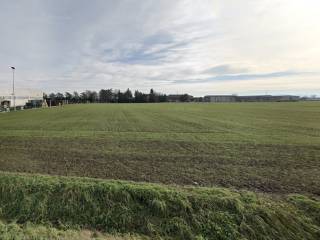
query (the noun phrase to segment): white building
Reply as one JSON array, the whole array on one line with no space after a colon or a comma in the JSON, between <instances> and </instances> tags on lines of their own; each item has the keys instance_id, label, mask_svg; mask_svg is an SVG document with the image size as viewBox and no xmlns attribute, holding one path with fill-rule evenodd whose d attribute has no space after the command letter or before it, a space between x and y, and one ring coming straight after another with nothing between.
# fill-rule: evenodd
<instances>
[{"instance_id":1,"label":"white building","mask_svg":"<svg viewBox=\"0 0 320 240\"><path fill-rule=\"evenodd\" d=\"M43 101L43 92L39 90L31 89L16 89L15 94L15 103L16 107L22 107L26 105L28 103L35 101ZM4 91L0 88L0 107L5 108L9 107L13 107L13 97L11 92L9 91Z\"/></svg>"}]
</instances>

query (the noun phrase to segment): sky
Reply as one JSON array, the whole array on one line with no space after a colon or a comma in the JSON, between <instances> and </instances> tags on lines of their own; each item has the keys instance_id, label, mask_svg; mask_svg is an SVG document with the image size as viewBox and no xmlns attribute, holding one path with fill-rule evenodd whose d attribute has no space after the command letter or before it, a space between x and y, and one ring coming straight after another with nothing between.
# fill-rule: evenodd
<instances>
[{"instance_id":1,"label":"sky","mask_svg":"<svg viewBox=\"0 0 320 240\"><path fill-rule=\"evenodd\" d=\"M147 92L152 88L159 92L170 94L190 93L196 97L211 94L237 94L242 95L265 94L292 94L305 95L320 94L320 0L142 0L14 0L0 0L0 91L11 91L12 77L10 66L16 66L15 79L17 88L39 89L46 92L97 90L109 88L125 90L129 88L133 90L137 89Z\"/></svg>"}]
</instances>

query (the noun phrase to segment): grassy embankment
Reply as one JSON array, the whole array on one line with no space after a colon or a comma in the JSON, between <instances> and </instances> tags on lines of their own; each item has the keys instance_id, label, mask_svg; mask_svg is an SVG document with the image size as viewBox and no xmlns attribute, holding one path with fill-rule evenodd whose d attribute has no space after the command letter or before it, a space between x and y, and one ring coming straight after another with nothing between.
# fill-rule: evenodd
<instances>
[{"instance_id":1,"label":"grassy embankment","mask_svg":"<svg viewBox=\"0 0 320 240\"><path fill-rule=\"evenodd\" d=\"M0 115L0 170L7 171L37 173L72 176L80 176L185 185L216 186L231 187L275 193L296 193L320 195L320 102L297 102L295 103L245 103L223 104L104 104L72 105L61 108L30 110Z\"/></svg>"},{"instance_id":2,"label":"grassy embankment","mask_svg":"<svg viewBox=\"0 0 320 240\"><path fill-rule=\"evenodd\" d=\"M95 231L84 230L76 229L58 229L51 226L33 224L28 222L27 224L7 223L0 220L0 239L3 240L150 240L150 238L145 236L140 236L133 234L106 234Z\"/></svg>"},{"instance_id":3,"label":"grassy embankment","mask_svg":"<svg viewBox=\"0 0 320 240\"><path fill-rule=\"evenodd\" d=\"M5 225L0 223L0 237L13 235L17 237L7 239L16 239L23 234L31 239L42 239L39 237L57 239L82 237L89 240L92 236L87 234L83 229L89 229L91 233L100 232L115 234L123 233L128 235L120 239L147 239L141 237L131 238L129 234L137 234L141 236L148 236L152 239L314 239L320 239L320 201L314 198L310 198L300 195L290 195L279 197L257 194L245 191L232 191L220 188L169 187L162 185L149 184L81 178L20 175L1 172L0 177L0 218L10 222L15 221L17 224ZM41 227L31 225L22 228L18 224L25 224L29 222L45 225ZM100 235L102 239L113 239L105 235ZM55 227L61 230L50 228Z\"/></svg>"}]
</instances>

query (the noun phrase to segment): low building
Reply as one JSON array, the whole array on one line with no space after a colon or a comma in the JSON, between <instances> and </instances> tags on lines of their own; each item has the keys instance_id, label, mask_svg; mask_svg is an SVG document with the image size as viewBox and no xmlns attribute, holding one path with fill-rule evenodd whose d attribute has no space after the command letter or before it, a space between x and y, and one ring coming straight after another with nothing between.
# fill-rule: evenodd
<instances>
[{"instance_id":1,"label":"low building","mask_svg":"<svg viewBox=\"0 0 320 240\"><path fill-rule=\"evenodd\" d=\"M194 97L193 100L193 102L203 102L204 101L203 97Z\"/></svg>"},{"instance_id":2,"label":"low building","mask_svg":"<svg viewBox=\"0 0 320 240\"><path fill-rule=\"evenodd\" d=\"M281 95L279 100L282 101L298 101L300 100L300 96L290 95L283 95L282 97Z\"/></svg>"},{"instance_id":3,"label":"low building","mask_svg":"<svg viewBox=\"0 0 320 240\"><path fill-rule=\"evenodd\" d=\"M168 102L189 102L193 101L193 96L192 96L188 94L174 94L176 95L170 94L172 95L168 95L167 98Z\"/></svg>"},{"instance_id":4,"label":"low building","mask_svg":"<svg viewBox=\"0 0 320 240\"><path fill-rule=\"evenodd\" d=\"M0 107L2 110L9 109L13 107L14 107L14 101L17 108L23 108L26 106L33 107L37 107L42 105L43 101L43 92L38 90L26 89L17 89L15 92L15 97L13 98L12 94L9 93L9 91L1 91L0 94ZM15 101L12 100L15 99Z\"/></svg>"},{"instance_id":5,"label":"low building","mask_svg":"<svg viewBox=\"0 0 320 240\"><path fill-rule=\"evenodd\" d=\"M208 95L204 97L204 101L207 102L276 102L295 101L299 101L300 97L299 96L289 95L282 95L278 96L268 95L254 95L246 96L226 95Z\"/></svg>"},{"instance_id":6,"label":"low building","mask_svg":"<svg viewBox=\"0 0 320 240\"><path fill-rule=\"evenodd\" d=\"M206 95L208 96L204 96L204 102L235 102L237 101L237 97L234 95Z\"/></svg>"},{"instance_id":7,"label":"low building","mask_svg":"<svg viewBox=\"0 0 320 240\"><path fill-rule=\"evenodd\" d=\"M256 95L254 96L239 96L237 97L237 101L242 102L276 102L295 101L299 101L300 99L300 97L299 96L287 95L281 95L277 96L269 95Z\"/></svg>"},{"instance_id":8,"label":"low building","mask_svg":"<svg viewBox=\"0 0 320 240\"><path fill-rule=\"evenodd\" d=\"M320 101L320 97L313 96L311 97L302 97L301 100L304 101Z\"/></svg>"}]
</instances>

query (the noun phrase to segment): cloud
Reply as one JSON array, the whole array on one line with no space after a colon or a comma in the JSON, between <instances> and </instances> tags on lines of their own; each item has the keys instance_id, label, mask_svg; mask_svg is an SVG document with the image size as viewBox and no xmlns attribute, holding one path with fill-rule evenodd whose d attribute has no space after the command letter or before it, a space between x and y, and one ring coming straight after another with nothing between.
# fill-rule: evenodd
<instances>
[{"instance_id":1,"label":"cloud","mask_svg":"<svg viewBox=\"0 0 320 240\"><path fill-rule=\"evenodd\" d=\"M314 74L318 75L320 74L316 73L296 72L290 71L285 71L281 72L264 73L258 74L233 74L218 75L213 77L200 79L179 80L176 80L172 82L181 84L186 83L200 83L216 81L234 81L251 80L266 79L270 79L288 77L299 76L304 75L302 76L310 75L314 75ZM228 71L219 70L215 72L225 72L227 73ZM232 73L232 71L228 72Z\"/></svg>"},{"instance_id":2,"label":"cloud","mask_svg":"<svg viewBox=\"0 0 320 240\"><path fill-rule=\"evenodd\" d=\"M86 1L82 0L59 1L47 0L13 1L5 0L1 2L0 17L0 89L8 89L11 85L11 73L8 66L13 65L17 67L17 87L39 88L45 91L65 91L107 88L117 88L124 89L128 87L147 91L152 87L160 91L171 93L184 92L201 95L214 93L214 85L219 84L220 91L225 86L224 92L233 93L237 91L246 92L243 88L237 88L229 82L237 82L237 86L250 81L250 91L260 92L263 81L265 85L274 84L273 91L278 92L295 87L297 92L304 88L305 93L314 93L320 89L320 82L315 80L320 77L319 47L320 37L320 16L317 11L320 6L320 2L315 0L259 0L255 1L209 0L198 1L195 5L193 0L167 0L157 1L121 0L117 1L105 0ZM291 85L286 87L278 81ZM314 79L306 84L306 79ZM302 83L309 88L301 87Z\"/></svg>"},{"instance_id":3,"label":"cloud","mask_svg":"<svg viewBox=\"0 0 320 240\"><path fill-rule=\"evenodd\" d=\"M222 65L220 65L212 67L203 71L203 73L208 74L230 74L243 73L248 72L248 69L244 68L240 68L234 67L230 65L226 64Z\"/></svg>"},{"instance_id":4,"label":"cloud","mask_svg":"<svg viewBox=\"0 0 320 240\"><path fill-rule=\"evenodd\" d=\"M164 62L168 62L170 57L173 52L181 48L189 45L188 41L183 41L179 42L174 39L173 36L168 33L157 33L150 36L145 37L139 42L127 44L119 49L108 48L103 51L103 61L120 63L124 64L159 65Z\"/></svg>"}]
</instances>

